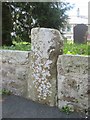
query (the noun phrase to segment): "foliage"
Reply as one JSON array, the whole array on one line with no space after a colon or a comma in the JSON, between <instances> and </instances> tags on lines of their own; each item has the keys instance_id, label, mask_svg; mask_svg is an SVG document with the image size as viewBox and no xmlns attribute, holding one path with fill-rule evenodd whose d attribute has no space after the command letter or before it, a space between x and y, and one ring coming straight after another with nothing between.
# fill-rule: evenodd
<instances>
[{"instance_id":1,"label":"foliage","mask_svg":"<svg viewBox=\"0 0 90 120\"><path fill-rule=\"evenodd\" d=\"M12 20L11 11L10 7L8 3L2 2L2 45L12 45L11 33L12 31L13 25Z\"/></svg>"},{"instance_id":2,"label":"foliage","mask_svg":"<svg viewBox=\"0 0 90 120\"><path fill-rule=\"evenodd\" d=\"M64 105L60 111L64 112L68 114L69 114L69 113L74 111L70 106L66 105L65 106Z\"/></svg>"},{"instance_id":3,"label":"foliage","mask_svg":"<svg viewBox=\"0 0 90 120\"><path fill-rule=\"evenodd\" d=\"M5 29L10 28L13 24L13 29L12 34L14 39L15 37L17 41L17 37L19 38L18 40L27 41L25 42L30 42L30 37L31 29L34 27L44 27L55 28L59 30L64 29L67 23L67 17L68 19L67 12L71 7L69 3L65 2L7 2L9 3L3 2L3 5L9 6L10 10L11 11L7 11L7 14L4 14L4 7L3 10L2 15L2 19L8 20L5 23L3 20L3 24L7 25L10 27L5 26L2 32L4 33ZM6 39L3 39L3 41L5 41L3 45L8 45ZM10 18L7 18L7 15L11 14ZM11 21L12 19L13 23L12 25L12 22L8 22L9 20ZM9 34L11 32L10 30ZM10 40L9 38L8 41ZM5 33L6 35L6 32Z\"/></svg>"},{"instance_id":4,"label":"foliage","mask_svg":"<svg viewBox=\"0 0 90 120\"><path fill-rule=\"evenodd\" d=\"M88 43L86 44L76 44L69 41L67 42L65 42L64 45L64 51L63 49L64 53L64 54L68 54L79 55L90 55L89 44Z\"/></svg>"},{"instance_id":5,"label":"foliage","mask_svg":"<svg viewBox=\"0 0 90 120\"><path fill-rule=\"evenodd\" d=\"M13 50L17 50L26 51L30 51L31 49L31 44L27 42L20 42L18 43L14 41L13 44L14 45L8 46L4 46L0 47L0 49L4 49Z\"/></svg>"},{"instance_id":6,"label":"foliage","mask_svg":"<svg viewBox=\"0 0 90 120\"><path fill-rule=\"evenodd\" d=\"M9 90L3 89L4 90L0 91L0 94L3 95L11 95L11 92Z\"/></svg>"},{"instance_id":7,"label":"foliage","mask_svg":"<svg viewBox=\"0 0 90 120\"><path fill-rule=\"evenodd\" d=\"M62 29L60 28L64 28L67 22L68 15L67 17L66 11L67 11L72 7L68 4L70 3L58 2L42 2L40 3L34 3L33 6L34 7L32 12L33 16L33 17L35 20L35 26L37 26L37 25L41 27L54 28L60 30Z\"/></svg>"},{"instance_id":8,"label":"foliage","mask_svg":"<svg viewBox=\"0 0 90 120\"><path fill-rule=\"evenodd\" d=\"M89 47L90 47L89 44L90 46L90 43L84 44L77 44L70 42L72 41L68 41L64 43L64 49L63 50L64 54L80 55L90 55L90 51ZM16 50L29 51L31 50L31 43L27 42L19 42L13 41L13 45L9 46L4 46L0 47L0 49Z\"/></svg>"},{"instance_id":9,"label":"foliage","mask_svg":"<svg viewBox=\"0 0 90 120\"><path fill-rule=\"evenodd\" d=\"M12 2L14 3L10 3L10 6L12 10L12 14L13 24L14 25L13 30L14 36L12 37L16 38L17 41L17 37L20 38L18 40L27 41L25 42L30 42L30 36L31 30L33 26L32 11L33 7L32 9L31 2ZM16 42L20 42L18 41Z\"/></svg>"}]
</instances>

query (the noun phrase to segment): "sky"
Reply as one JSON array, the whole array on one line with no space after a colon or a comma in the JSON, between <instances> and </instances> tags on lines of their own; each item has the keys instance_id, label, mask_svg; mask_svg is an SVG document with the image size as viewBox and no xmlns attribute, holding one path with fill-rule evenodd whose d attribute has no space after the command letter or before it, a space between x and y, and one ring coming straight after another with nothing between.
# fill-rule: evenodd
<instances>
[{"instance_id":1,"label":"sky","mask_svg":"<svg viewBox=\"0 0 90 120\"><path fill-rule=\"evenodd\" d=\"M75 4L75 6L69 13L70 16L74 16L77 15L77 10L79 7L80 11L80 15L88 17L88 3L90 0L63 0L66 1L72 4Z\"/></svg>"}]
</instances>

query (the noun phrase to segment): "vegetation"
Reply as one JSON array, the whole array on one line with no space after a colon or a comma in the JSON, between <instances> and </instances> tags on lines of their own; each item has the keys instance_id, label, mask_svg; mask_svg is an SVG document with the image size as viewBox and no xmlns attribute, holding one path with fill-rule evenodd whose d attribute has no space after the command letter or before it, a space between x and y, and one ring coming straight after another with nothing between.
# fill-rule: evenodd
<instances>
[{"instance_id":1,"label":"vegetation","mask_svg":"<svg viewBox=\"0 0 90 120\"><path fill-rule=\"evenodd\" d=\"M77 55L90 55L89 43L85 44L77 44L73 43L70 41L66 42L64 44L64 51L63 49L64 54L68 54Z\"/></svg>"},{"instance_id":2,"label":"vegetation","mask_svg":"<svg viewBox=\"0 0 90 120\"><path fill-rule=\"evenodd\" d=\"M0 49L15 50L28 51L32 50L31 49L31 44L28 42L15 42L14 40L13 45L9 46L4 46L0 47Z\"/></svg>"},{"instance_id":3,"label":"vegetation","mask_svg":"<svg viewBox=\"0 0 90 120\"><path fill-rule=\"evenodd\" d=\"M11 95L11 92L9 90L3 89L4 90L0 91L0 94L3 95Z\"/></svg>"},{"instance_id":4,"label":"vegetation","mask_svg":"<svg viewBox=\"0 0 90 120\"><path fill-rule=\"evenodd\" d=\"M77 44L73 43L70 41L66 42L64 44L64 49L63 50L64 54L80 55L90 55L90 51L89 47L90 47L89 44L90 46L90 43L84 44ZM13 41L13 45L9 46L4 46L0 47L0 49L16 50L26 51L30 51L31 49L31 43L27 42L17 42Z\"/></svg>"},{"instance_id":5,"label":"vegetation","mask_svg":"<svg viewBox=\"0 0 90 120\"><path fill-rule=\"evenodd\" d=\"M65 107L64 105L60 111L64 112L68 114L71 112L74 112L74 110L72 109L73 108L67 105L65 105Z\"/></svg>"},{"instance_id":6,"label":"vegetation","mask_svg":"<svg viewBox=\"0 0 90 120\"><path fill-rule=\"evenodd\" d=\"M34 27L44 27L55 28L59 30L60 30L64 29L67 23L67 17L68 19L67 11L70 10L71 7L69 3L65 2L32 2L2 2L2 45L10 46L12 43L13 45L11 37L15 39L18 42L22 41L29 42L30 42L30 37L31 29Z\"/></svg>"},{"instance_id":7,"label":"vegetation","mask_svg":"<svg viewBox=\"0 0 90 120\"><path fill-rule=\"evenodd\" d=\"M11 15L11 10L8 3L4 3L3 5L2 3L2 45L8 45L8 46L12 45L11 33L13 28L12 16Z\"/></svg>"}]
</instances>

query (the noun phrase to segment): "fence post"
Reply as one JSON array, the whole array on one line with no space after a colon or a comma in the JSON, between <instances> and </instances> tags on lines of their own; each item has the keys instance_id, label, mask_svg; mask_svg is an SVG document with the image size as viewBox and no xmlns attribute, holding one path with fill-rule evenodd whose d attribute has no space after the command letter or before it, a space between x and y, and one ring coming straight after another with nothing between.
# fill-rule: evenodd
<instances>
[{"instance_id":1,"label":"fence post","mask_svg":"<svg viewBox=\"0 0 90 120\"><path fill-rule=\"evenodd\" d=\"M36 101L41 102L39 103L47 104L51 106L55 106L56 105L57 91L57 60L59 55L63 53L62 50L63 44L63 40L59 31L54 29L44 28L33 28L31 31L31 36L32 50L30 68L31 69L28 84L28 97L33 100Z\"/></svg>"}]
</instances>

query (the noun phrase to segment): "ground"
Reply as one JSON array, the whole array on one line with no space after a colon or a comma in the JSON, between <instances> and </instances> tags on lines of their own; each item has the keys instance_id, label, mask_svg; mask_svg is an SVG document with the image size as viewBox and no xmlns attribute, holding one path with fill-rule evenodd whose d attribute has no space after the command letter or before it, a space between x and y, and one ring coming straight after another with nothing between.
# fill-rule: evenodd
<instances>
[{"instance_id":1,"label":"ground","mask_svg":"<svg viewBox=\"0 0 90 120\"><path fill-rule=\"evenodd\" d=\"M3 96L2 99L2 117L5 118L85 118L85 115L81 113L75 113L77 112L71 113L68 115L66 113L60 112L60 110L56 107L50 107L46 105L43 105L39 103L34 102L30 100L25 99L25 98L13 95L8 95L10 96Z\"/></svg>"}]
</instances>

